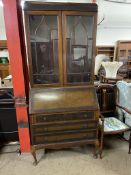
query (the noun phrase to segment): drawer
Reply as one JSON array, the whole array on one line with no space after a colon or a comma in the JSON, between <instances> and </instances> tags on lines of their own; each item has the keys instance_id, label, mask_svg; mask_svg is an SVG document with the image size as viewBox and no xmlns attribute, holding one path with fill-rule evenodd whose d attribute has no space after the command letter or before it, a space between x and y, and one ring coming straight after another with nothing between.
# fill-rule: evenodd
<instances>
[{"instance_id":1,"label":"drawer","mask_svg":"<svg viewBox=\"0 0 131 175\"><path fill-rule=\"evenodd\" d=\"M76 133L68 132L70 133L63 133L65 132L61 133L52 135L34 135L33 138L32 142L34 142L31 144L43 144L63 142L69 142L83 140L92 140L96 139L96 130L91 130L93 131L86 131L88 132L84 131L82 131L84 132L80 131Z\"/></svg>"},{"instance_id":2,"label":"drawer","mask_svg":"<svg viewBox=\"0 0 131 175\"><path fill-rule=\"evenodd\" d=\"M41 115L31 116L31 118L30 119L32 124L38 123L49 122L65 121L74 120L81 120L90 119L94 119L94 112L82 112L80 113L73 113L59 114L45 115Z\"/></svg>"},{"instance_id":3,"label":"drawer","mask_svg":"<svg viewBox=\"0 0 131 175\"><path fill-rule=\"evenodd\" d=\"M38 133L50 132L55 131L59 131L57 132L62 131L76 130L81 129L96 129L97 127L97 122L96 120L92 120L90 121L84 122L86 121L78 122L73 122L71 123L70 121L65 123L63 121L63 124L49 125L38 124L34 125L31 126L32 130L32 132L37 134Z\"/></svg>"}]
</instances>

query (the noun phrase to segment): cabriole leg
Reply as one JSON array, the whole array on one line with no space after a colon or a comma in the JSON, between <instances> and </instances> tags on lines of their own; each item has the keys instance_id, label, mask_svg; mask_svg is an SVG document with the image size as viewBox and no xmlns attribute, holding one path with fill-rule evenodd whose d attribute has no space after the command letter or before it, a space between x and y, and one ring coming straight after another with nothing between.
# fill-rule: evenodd
<instances>
[{"instance_id":1,"label":"cabriole leg","mask_svg":"<svg viewBox=\"0 0 131 175\"><path fill-rule=\"evenodd\" d=\"M129 144L129 152L128 152L130 155L131 151L131 131L130 131Z\"/></svg>"},{"instance_id":2,"label":"cabriole leg","mask_svg":"<svg viewBox=\"0 0 131 175\"><path fill-rule=\"evenodd\" d=\"M35 147L32 146L31 152L34 159L34 163L36 166L38 162L36 156L36 151Z\"/></svg>"},{"instance_id":3,"label":"cabriole leg","mask_svg":"<svg viewBox=\"0 0 131 175\"><path fill-rule=\"evenodd\" d=\"M101 131L101 135L100 142L100 158L102 159L103 146L104 133L102 129Z\"/></svg>"},{"instance_id":4,"label":"cabriole leg","mask_svg":"<svg viewBox=\"0 0 131 175\"><path fill-rule=\"evenodd\" d=\"M97 158L98 156L98 151L99 145L99 141L97 140L95 144L94 154L94 158Z\"/></svg>"}]
</instances>

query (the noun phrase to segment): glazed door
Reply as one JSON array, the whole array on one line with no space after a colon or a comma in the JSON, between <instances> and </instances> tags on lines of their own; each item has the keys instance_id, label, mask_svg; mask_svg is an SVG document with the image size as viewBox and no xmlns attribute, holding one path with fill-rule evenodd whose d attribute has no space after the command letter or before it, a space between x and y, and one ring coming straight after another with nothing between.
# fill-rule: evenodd
<instances>
[{"instance_id":1,"label":"glazed door","mask_svg":"<svg viewBox=\"0 0 131 175\"><path fill-rule=\"evenodd\" d=\"M32 12L28 11L27 13L26 20L26 30L28 42L27 47L28 45L28 57L30 68L30 78L32 87L51 86L61 86L63 83L62 64L62 54L61 27L61 13L57 11L38 11Z\"/></svg>"},{"instance_id":2,"label":"glazed door","mask_svg":"<svg viewBox=\"0 0 131 175\"><path fill-rule=\"evenodd\" d=\"M66 11L64 12L63 13L63 46L64 72L64 84L78 85L81 84L91 84L93 81L93 73L94 75L93 69L94 71L93 64L94 56L95 56L93 48L95 48L95 38L92 38L95 36L96 28L95 23L96 17L93 13L79 12L70 12Z\"/></svg>"}]
</instances>

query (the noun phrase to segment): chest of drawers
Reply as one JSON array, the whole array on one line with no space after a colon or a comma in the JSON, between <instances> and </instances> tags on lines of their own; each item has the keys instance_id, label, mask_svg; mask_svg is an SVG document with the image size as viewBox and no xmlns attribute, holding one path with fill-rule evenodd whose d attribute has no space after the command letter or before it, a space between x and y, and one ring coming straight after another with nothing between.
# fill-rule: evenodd
<instances>
[{"instance_id":1,"label":"chest of drawers","mask_svg":"<svg viewBox=\"0 0 131 175\"><path fill-rule=\"evenodd\" d=\"M36 153L36 149L47 148L51 148L55 149L60 148L64 148L81 145L86 144L95 144L95 156L97 151L98 141L98 107L94 89L87 87L81 87L77 88L75 87L73 88L65 88L39 89L32 89L30 96L30 128L31 132L32 152L37 164Z\"/></svg>"}]
</instances>

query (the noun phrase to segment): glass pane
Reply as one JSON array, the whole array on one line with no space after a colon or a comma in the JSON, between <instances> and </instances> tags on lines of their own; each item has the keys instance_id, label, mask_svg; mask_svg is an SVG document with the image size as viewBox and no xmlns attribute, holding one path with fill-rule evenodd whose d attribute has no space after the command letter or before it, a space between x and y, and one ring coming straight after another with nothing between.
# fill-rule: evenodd
<instances>
[{"instance_id":1,"label":"glass pane","mask_svg":"<svg viewBox=\"0 0 131 175\"><path fill-rule=\"evenodd\" d=\"M32 67L33 81L34 84L48 84L57 83L59 82L58 69L58 26L57 16L51 16L47 15L41 16L42 15L36 16L33 15L29 16L30 39L31 45Z\"/></svg>"},{"instance_id":2,"label":"glass pane","mask_svg":"<svg viewBox=\"0 0 131 175\"><path fill-rule=\"evenodd\" d=\"M92 57L92 51L93 31L93 26L94 20L92 16L67 16L67 20L66 29L67 33L66 34L66 44L67 48L66 49L67 69L67 82L71 83L86 82L90 82L91 80L91 73L92 61L91 63Z\"/></svg>"},{"instance_id":3,"label":"glass pane","mask_svg":"<svg viewBox=\"0 0 131 175\"><path fill-rule=\"evenodd\" d=\"M122 59L126 58L126 50L120 50L120 55L118 56Z\"/></svg>"}]
</instances>

